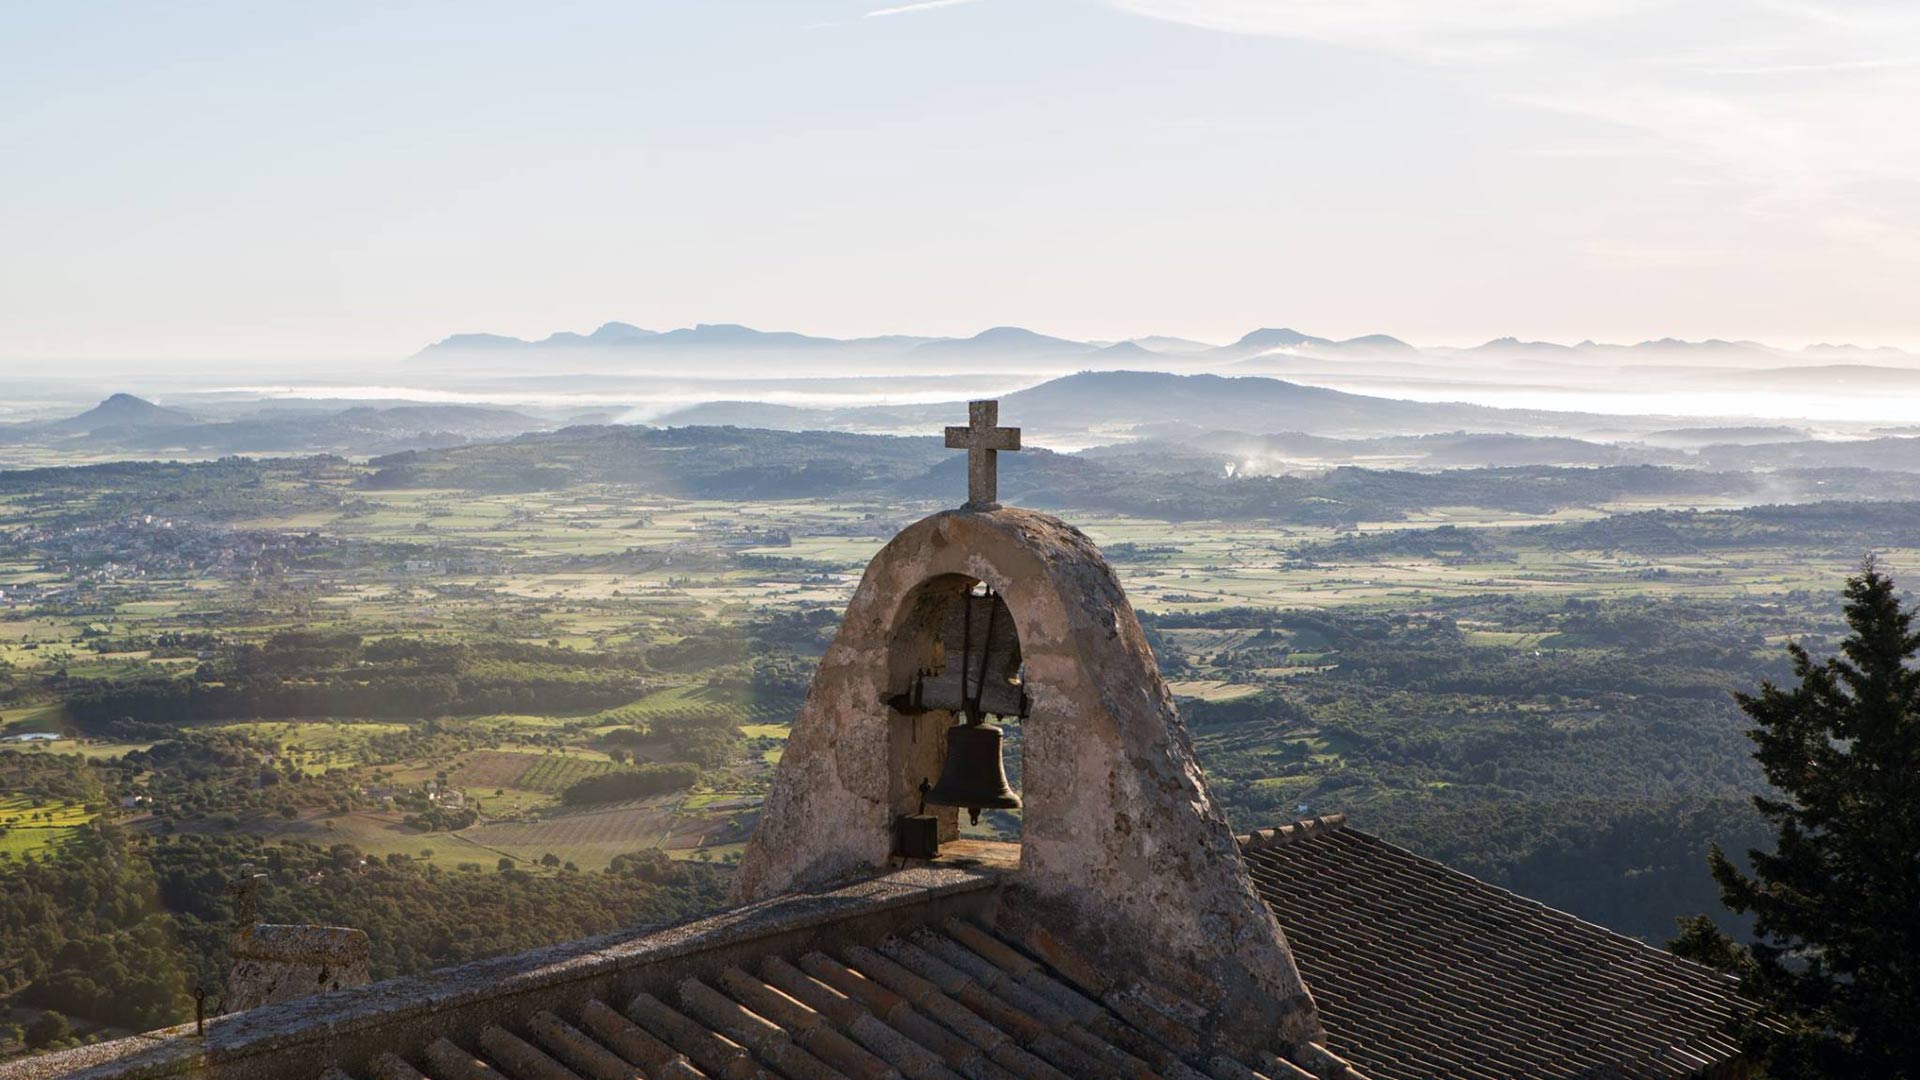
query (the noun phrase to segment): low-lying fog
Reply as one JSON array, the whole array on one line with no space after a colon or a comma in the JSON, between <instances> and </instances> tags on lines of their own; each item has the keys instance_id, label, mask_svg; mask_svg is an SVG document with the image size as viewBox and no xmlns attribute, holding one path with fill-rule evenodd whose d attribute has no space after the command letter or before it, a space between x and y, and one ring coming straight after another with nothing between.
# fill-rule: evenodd
<instances>
[{"instance_id":1,"label":"low-lying fog","mask_svg":"<svg viewBox=\"0 0 1920 1080\"><path fill-rule=\"evenodd\" d=\"M706 424L930 435L959 416L951 404L984 396L1007 397L1006 421L1026 426L1030 443L1062 450L1169 437L1190 446L1206 431L1258 436L1297 434L1349 440L1457 432L1557 437L1646 449L1674 449L1670 431L1700 427L1699 446L1920 435L1920 381L1920 357L1897 349L1833 345L1787 348L1742 341L1553 344L1502 339L1471 347L1414 346L1381 334L1339 341L1285 329L1257 330L1228 345L1157 336L1122 342L1078 342L1003 326L963 340L904 336L843 341L715 325L657 333L614 322L591 334L560 333L539 342L461 333L404 358L201 363L116 360L0 371L0 445L73 450L97 458L319 450L366 454L580 424ZM266 418L294 416L353 420L278 437ZM160 408L90 410L114 393ZM1348 447L1330 460L1399 460L1396 451L1373 455ZM5 454L0 464L45 461L42 455ZM1323 454L1288 452L1286 463L1326 460Z\"/></svg>"}]
</instances>

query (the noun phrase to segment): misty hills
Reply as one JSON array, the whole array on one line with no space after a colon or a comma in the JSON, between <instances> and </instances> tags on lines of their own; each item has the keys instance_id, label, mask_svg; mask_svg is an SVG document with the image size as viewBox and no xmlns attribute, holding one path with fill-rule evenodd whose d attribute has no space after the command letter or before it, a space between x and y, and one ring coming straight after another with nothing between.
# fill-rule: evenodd
<instances>
[{"instance_id":1,"label":"misty hills","mask_svg":"<svg viewBox=\"0 0 1920 1080\"><path fill-rule=\"evenodd\" d=\"M1004 421L1027 429L1029 445L1095 447L1086 460L1125 460L1133 471L1158 472L1185 470L1247 476L1361 465L1421 470L1552 465L1576 467L1659 466L1750 471L1786 468L1920 471L1920 438L1892 429L1845 440L1819 439L1803 429L1778 425L1679 426L1670 418L1499 408L1463 403L1413 401L1328 389L1270 377L1102 369L1065 375L1001 396ZM335 453L358 457L497 441L558 426L521 412L473 405L255 402L207 416L118 393L79 415L52 421L0 426L0 445L49 448L102 456L220 456L230 454ZM749 401L716 401L673 409L653 419L663 428L730 427L792 433L920 434L964 418L964 402L813 407ZM1105 350L1146 351L1135 343L1105 346Z\"/></svg>"},{"instance_id":2,"label":"misty hills","mask_svg":"<svg viewBox=\"0 0 1920 1080\"><path fill-rule=\"evenodd\" d=\"M1020 327L1002 326L987 329L972 337L961 339L939 339L921 342L912 350L915 357L944 357L994 359L1005 357L1031 358L1057 356L1078 356L1100 351L1099 346L1045 335Z\"/></svg>"},{"instance_id":3,"label":"misty hills","mask_svg":"<svg viewBox=\"0 0 1920 1080\"><path fill-rule=\"evenodd\" d=\"M1027 428L1029 443L1099 447L1088 456L1126 457L1144 471L1162 471L1153 458L1225 473L1258 474L1359 464L1422 470L1546 465L1580 467L1647 465L1748 470L1779 468L1849 468L1920 472L1920 439L1892 433L1869 439L1822 440L1799 428L1766 425L1680 427L1661 417L1635 417L1399 400L1308 386L1270 377L1090 370L1058 378L1001 397L1003 422ZM669 412L655 422L672 426L738 426L797 432L827 430L881 434L934 431L964 415L959 402L926 405L811 408L752 402L713 402Z\"/></svg>"},{"instance_id":4,"label":"misty hills","mask_svg":"<svg viewBox=\"0 0 1920 1080\"><path fill-rule=\"evenodd\" d=\"M1440 432L1468 429L1487 431L1556 431L1597 426L1612 418L1574 413L1496 408L1467 404L1417 402L1350 393L1260 376L1187 375L1135 370L1082 371L1001 396L1002 415L1055 443L1122 437L1161 425L1264 431L1299 431L1325 435ZM876 432L934 430L955 420L957 404L807 408L748 402L712 402L671 412L657 421L664 424L767 426L787 430L821 429Z\"/></svg>"},{"instance_id":5,"label":"misty hills","mask_svg":"<svg viewBox=\"0 0 1920 1080\"><path fill-rule=\"evenodd\" d=\"M198 419L181 410L163 407L130 394L114 393L94 407L79 415L37 426L38 430L61 435L86 435L98 431L147 431L187 426L199 423Z\"/></svg>"},{"instance_id":6,"label":"misty hills","mask_svg":"<svg viewBox=\"0 0 1920 1080\"><path fill-rule=\"evenodd\" d=\"M1238 476L1304 473L1347 466L1424 471L1547 466L1577 468L1656 466L1734 472L1836 469L1920 473L1920 438L1892 436L1860 440L1771 439L1756 437L1753 442L1694 443L1690 449L1642 440L1605 441L1567 437L1459 431L1434 434L1339 438L1296 432L1257 434L1225 430L1165 432L1139 441L1089 448L1080 455L1094 460L1125 463L1131 469L1158 472L1208 471Z\"/></svg>"},{"instance_id":7,"label":"misty hills","mask_svg":"<svg viewBox=\"0 0 1920 1080\"><path fill-rule=\"evenodd\" d=\"M454 334L419 351L415 359L434 361L495 362L534 359L577 362L597 366L641 365L662 369L681 363L712 363L715 359L768 363L812 362L839 370L869 370L903 360L921 345L937 344L955 346L957 356L969 352L961 347L973 342L975 352L1001 359L1048 351L1039 343L1060 341L1014 328L997 328L972 339L946 339L896 335L854 339L823 338L787 331L764 331L736 324L703 324L659 332L612 321L585 335L562 331L536 341L483 333ZM1062 341L1074 351L1092 351L1091 347Z\"/></svg>"},{"instance_id":8,"label":"misty hills","mask_svg":"<svg viewBox=\"0 0 1920 1080\"><path fill-rule=\"evenodd\" d=\"M1220 456L1189 448L1154 449L1130 457L1127 452L1063 454L1036 448L1000 456L1002 499L1032 507L1138 515L1168 520L1212 518L1335 524L1397 519L1413 511L1453 505L1474 505L1532 513L1630 500L1775 502L1837 498L1904 499L1920 498L1920 472L1870 473L1863 470L1782 470L1765 474L1642 465L1479 467L1425 472L1338 467L1300 475L1233 474L1220 468ZM449 449L413 451L375 459L368 485L384 489L455 489L491 493L568 489L581 484L620 483L668 497L746 501L819 497L895 507L905 500L957 504L966 490L965 455L946 450L938 438L720 427L580 426Z\"/></svg>"},{"instance_id":9,"label":"misty hills","mask_svg":"<svg viewBox=\"0 0 1920 1080\"><path fill-rule=\"evenodd\" d=\"M455 446L477 439L501 438L544 426L536 419L514 411L465 405L399 405L377 408L360 404L335 410L262 409L230 418L202 417L181 409L161 406L130 394L117 392L85 412L63 419L0 426L0 445L34 446L92 454L137 453L207 456L232 454L325 452L375 454L428 446Z\"/></svg>"},{"instance_id":10,"label":"misty hills","mask_svg":"<svg viewBox=\"0 0 1920 1080\"><path fill-rule=\"evenodd\" d=\"M1184 370L1263 358L1300 358L1352 362L1391 360L1456 365L1461 361L1586 363L1603 369L1619 365L1703 368L1848 363L1895 368L1920 366L1920 358L1893 348L1822 344L1794 351L1745 340L1685 340L1666 338L1621 345L1586 340L1573 345L1502 337L1474 346L1418 346L1379 332L1339 340L1286 327L1262 327L1222 346L1162 335L1145 335L1122 342L1073 340L1014 326L996 326L969 337L894 335L845 339L757 329L737 324L711 324L661 331L611 321L588 333L561 331L535 341L487 333L458 333L423 348L415 358L431 361L497 362L522 359L603 367L661 368L676 361L695 360L772 364L828 363L843 371L919 365L949 369L955 364L985 370L1062 372L1079 368L1138 364L1143 354Z\"/></svg>"},{"instance_id":11,"label":"misty hills","mask_svg":"<svg viewBox=\"0 0 1920 1080\"><path fill-rule=\"evenodd\" d=\"M1003 415L1018 416L1036 428L1051 430L1116 432L1157 424L1185 424L1273 431L1306 431L1324 434L1391 431L1416 433L1474 427L1496 430L1530 429L1569 422L1575 414L1550 414L1458 404L1415 402L1350 393L1257 376L1183 375L1141 371L1079 372L1003 397Z\"/></svg>"}]
</instances>

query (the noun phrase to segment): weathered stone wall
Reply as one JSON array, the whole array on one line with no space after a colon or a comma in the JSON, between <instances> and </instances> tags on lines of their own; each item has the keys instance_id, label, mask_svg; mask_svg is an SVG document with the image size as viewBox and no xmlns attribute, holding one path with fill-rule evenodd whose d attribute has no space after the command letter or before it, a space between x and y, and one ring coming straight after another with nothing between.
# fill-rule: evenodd
<instances>
[{"instance_id":1,"label":"weathered stone wall","mask_svg":"<svg viewBox=\"0 0 1920 1080\"><path fill-rule=\"evenodd\" d=\"M1316 1036L1319 1022L1279 927L1253 891L1224 818L1212 803L1183 726L1119 581L1086 536L1052 516L1019 509L941 512L904 530L870 564L813 682L736 878L736 900L749 901L886 869L901 766L888 758L905 720L885 705L900 681L899 641L923 613L927 583L977 580L1000 592L1015 617L1032 705L1024 730L1022 862L1013 893L1037 924L1070 934L1110 972L1143 971L1169 985L1191 988L1207 1025L1230 1040L1256 1046Z\"/></svg>"},{"instance_id":2,"label":"weathered stone wall","mask_svg":"<svg viewBox=\"0 0 1920 1080\"><path fill-rule=\"evenodd\" d=\"M297 999L328 990L365 985L370 981L370 941L362 930L338 927L256 924L235 931L228 945L232 962L224 1005L230 1013Z\"/></svg>"}]
</instances>

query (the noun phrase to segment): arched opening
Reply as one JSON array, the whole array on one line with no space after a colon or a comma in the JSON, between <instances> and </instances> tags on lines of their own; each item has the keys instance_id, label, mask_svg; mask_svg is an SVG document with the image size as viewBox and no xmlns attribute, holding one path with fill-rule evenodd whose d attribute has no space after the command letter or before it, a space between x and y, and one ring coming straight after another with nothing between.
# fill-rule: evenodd
<instances>
[{"instance_id":1,"label":"arched opening","mask_svg":"<svg viewBox=\"0 0 1920 1080\"><path fill-rule=\"evenodd\" d=\"M1018 628L1006 601L984 584L963 574L944 574L920 583L908 598L889 641L887 695L890 808L895 822L895 855L910 858L960 856L1017 862L1022 812L994 796L1008 792L1018 801L1024 721L1029 711Z\"/></svg>"}]
</instances>

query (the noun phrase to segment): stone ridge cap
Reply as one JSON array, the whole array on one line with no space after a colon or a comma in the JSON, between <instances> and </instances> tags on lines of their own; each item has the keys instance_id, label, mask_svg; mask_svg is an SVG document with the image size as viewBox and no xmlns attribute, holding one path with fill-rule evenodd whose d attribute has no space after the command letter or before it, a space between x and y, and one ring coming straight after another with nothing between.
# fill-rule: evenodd
<instances>
[{"instance_id":1,"label":"stone ridge cap","mask_svg":"<svg viewBox=\"0 0 1920 1080\"><path fill-rule=\"evenodd\" d=\"M35 1080L76 1075L123 1078L177 1076L193 1065L231 1061L308 1042L326 1041L447 1008L540 989L781 934L999 885L1001 874L958 867L919 867L841 883L816 892L790 893L672 926L624 930L507 956L490 958L207 1019L205 1037L195 1037L192 1023L0 1065L0 1080Z\"/></svg>"},{"instance_id":2,"label":"stone ridge cap","mask_svg":"<svg viewBox=\"0 0 1920 1080\"><path fill-rule=\"evenodd\" d=\"M1243 852L1253 852L1346 828L1348 818L1345 813L1334 813L1311 818L1302 819L1236 836L1235 841Z\"/></svg>"},{"instance_id":3,"label":"stone ridge cap","mask_svg":"<svg viewBox=\"0 0 1920 1080\"><path fill-rule=\"evenodd\" d=\"M929 521L942 518L966 518L991 522L1013 528L1043 525L1082 539L1087 539L1087 534L1067 520L1048 510L1009 504L1000 504L988 509L964 506L950 507L934 510L919 521Z\"/></svg>"},{"instance_id":4,"label":"stone ridge cap","mask_svg":"<svg viewBox=\"0 0 1920 1080\"><path fill-rule=\"evenodd\" d=\"M370 954L370 939L364 931L350 927L270 924L253 924L234 933L229 942L230 956L260 959L287 959L295 957L317 960L364 961Z\"/></svg>"}]
</instances>

